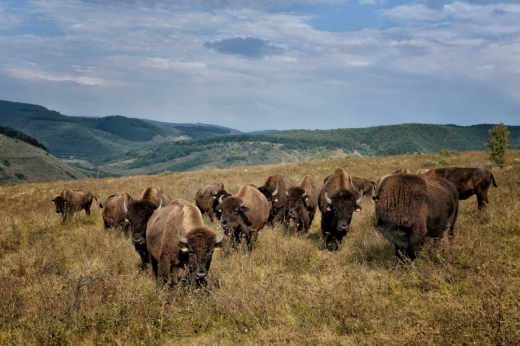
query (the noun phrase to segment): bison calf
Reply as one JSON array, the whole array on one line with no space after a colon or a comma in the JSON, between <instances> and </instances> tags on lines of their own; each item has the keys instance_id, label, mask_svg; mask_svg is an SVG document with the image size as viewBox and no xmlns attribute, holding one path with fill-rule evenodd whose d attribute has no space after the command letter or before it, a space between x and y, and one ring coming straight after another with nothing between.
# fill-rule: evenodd
<instances>
[{"instance_id":1,"label":"bison calf","mask_svg":"<svg viewBox=\"0 0 520 346\"><path fill-rule=\"evenodd\" d=\"M441 239L447 229L450 237L452 237L458 212L458 194L453 184L445 179L423 175L398 173L400 174L391 174L381 178L377 185L376 195L374 196L377 228L395 247L397 257L415 259L427 237Z\"/></svg>"},{"instance_id":2,"label":"bison calf","mask_svg":"<svg viewBox=\"0 0 520 346\"><path fill-rule=\"evenodd\" d=\"M220 248L224 234L217 235L212 231L205 227L200 210L193 204L181 199L175 199L168 205L153 213L148 222L146 233L146 243L155 277L160 279L165 283L171 284L186 275L193 278L198 282L203 282L209 270L214 250Z\"/></svg>"}]
</instances>

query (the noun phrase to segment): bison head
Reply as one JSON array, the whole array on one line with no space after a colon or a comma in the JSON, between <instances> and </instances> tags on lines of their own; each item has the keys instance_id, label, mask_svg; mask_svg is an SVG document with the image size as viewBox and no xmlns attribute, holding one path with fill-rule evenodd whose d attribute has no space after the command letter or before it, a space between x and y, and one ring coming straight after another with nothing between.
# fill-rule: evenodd
<instances>
[{"instance_id":1,"label":"bison head","mask_svg":"<svg viewBox=\"0 0 520 346\"><path fill-rule=\"evenodd\" d=\"M235 197L231 196L223 199L221 204L222 208L221 227L225 234L228 235L231 231L239 232L246 229L247 227L251 225L247 216L245 213L250 209L245 206L246 201L244 197Z\"/></svg>"},{"instance_id":2,"label":"bison head","mask_svg":"<svg viewBox=\"0 0 520 346\"><path fill-rule=\"evenodd\" d=\"M348 190L340 190L329 197L327 193L325 193L325 199L327 204L326 211L324 218L329 219L329 225L336 228L337 232L348 232L352 217L354 211L360 212L361 208L358 204L360 199L356 200L356 196Z\"/></svg>"},{"instance_id":3,"label":"bison head","mask_svg":"<svg viewBox=\"0 0 520 346\"><path fill-rule=\"evenodd\" d=\"M188 265L189 271L196 280L203 280L206 276L210 268L213 253L215 249L220 249L224 235L223 233L217 235L209 229L203 227L190 230L186 236L181 235L182 226L178 231L181 252L188 255Z\"/></svg>"},{"instance_id":4,"label":"bison head","mask_svg":"<svg viewBox=\"0 0 520 346\"><path fill-rule=\"evenodd\" d=\"M287 190L287 203L288 217L292 219L296 219L301 214L303 210L306 210L309 197L304 189L297 187L292 187Z\"/></svg>"},{"instance_id":5,"label":"bison head","mask_svg":"<svg viewBox=\"0 0 520 346\"><path fill-rule=\"evenodd\" d=\"M54 198L52 201L55 205L56 214L57 213L61 213L63 214L67 206L67 202L64 196L59 195L55 197Z\"/></svg>"},{"instance_id":6,"label":"bison head","mask_svg":"<svg viewBox=\"0 0 520 346\"><path fill-rule=\"evenodd\" d=\"M227 191L228 190L222 189L217 191L212 194L213 202L213 209L216 215L218 220L222 219L221 218L222 212L221 202L222 204L222 199L223 199L232 195Z\"/></svg>"}]
</instances>

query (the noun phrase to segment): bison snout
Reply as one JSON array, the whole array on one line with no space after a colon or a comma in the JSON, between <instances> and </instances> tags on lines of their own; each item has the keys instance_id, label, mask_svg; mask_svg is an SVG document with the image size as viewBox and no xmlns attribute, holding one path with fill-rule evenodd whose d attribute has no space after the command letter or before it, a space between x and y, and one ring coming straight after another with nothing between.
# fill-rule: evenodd
<instances>
[{"instance_id":1,"label":"bison snout","mask_svg":"<svg viewBox=\"0 0 520 346\"><path fill-rule=\"evenodd\" d=\"M295 210L291 209L292 210L289 210L288 214L289 218L296 219L297 215L297 212Z\"/></svg>"},{"instance_id":2,"label":"bison snout","mask_svg":"<svg viewBox=\"0 0 520 346\"><path fill-rule=\"evenodd\" d=\"M143 237L139 235L137 236L133 236L132 239L132 243L135 245L144 245L145 241L144 237Z\"/></svg>"},{"instance_id":3,"label":"bison snout","mask_svg":"<svg viewBox=\"0 0 520 346\"><path fill-rule=\"evenodd\" d=\"M202 279L206 277L208 273L209 272L205 269L200 268L202 269L197 270L195 274L196 278L198 279Z\"/></svg>"},{"instance_id":4,"label":"bison snout","mask_svg":"<svg viewBox=\"0 0 520 346\"><path fill-rule=\"evenodd\" d=\"M337 229L339 231L347 232L349 228L349 224L345 221L341 221L343 222L338 222Z\"/></svg>"}]
</instances>

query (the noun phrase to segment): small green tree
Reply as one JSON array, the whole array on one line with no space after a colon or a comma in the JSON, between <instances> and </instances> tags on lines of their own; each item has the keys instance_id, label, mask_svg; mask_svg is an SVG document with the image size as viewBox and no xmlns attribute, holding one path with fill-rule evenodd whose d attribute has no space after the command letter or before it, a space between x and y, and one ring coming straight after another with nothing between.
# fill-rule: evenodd
<instances>
[{"instance_id":1,"label":"small green tree","mask_svg":"<svg viewBox=\"0 0 520 346\"><path fill-rule=\"evenodd\" d=\"M505 166L505 155L509 146L510 134L507 128L507 126L501 123L488 131L490 136L487 142L484 143L484 145L490 153L490 159L497 165L501 168Z\"/></svg>"}]
</instances>

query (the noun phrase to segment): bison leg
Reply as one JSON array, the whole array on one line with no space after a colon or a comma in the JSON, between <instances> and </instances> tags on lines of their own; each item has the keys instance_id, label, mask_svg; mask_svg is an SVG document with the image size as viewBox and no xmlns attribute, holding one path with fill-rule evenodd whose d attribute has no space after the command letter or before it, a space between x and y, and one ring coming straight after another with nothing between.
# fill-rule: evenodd
<instances>
[{"instance_id":1,"label":"bison leg","mask_svg":"<svg viewBox=\"0 0 520 346\"><path fill-rule=\"evenodd\" d=\"M487 191L477 191L476 195L477 197L478 209L481 210L482 210L487 206L488 202Z\"/></svg>"},{"instance_id":2,"label":"bison leg","mask_svg":"<svg viewBox=\"0 0 520 346\"><path fill-rule=\"evenodd\" d=\"M171 262L166 256L162 255L161 256L159 262L159 275L158 275L161 279L163 284L164 283L170 283L172 278L172 269Z\"/></svg>"},{"instance_id":3,"label":"bison leg","mask_svg":"<svg viewBox=\"0 0 520 346\"><path fill-rule=\"evenodd\" d=\"M150 255L150 260L152 267L153 272L156 279L158 276L158 263L157 259L151 256Z\"/></svg>"},{"instance_id":4,"label":"bison leg","mask_svg":"<svg viewBox=\"0 0 520 346\"><path fill-rule=\"evenodd\" d=\"M214 213L213 209L210 208L207 212L211 223L212 222L214 221Z\"/></svg>"}]
</instances>

